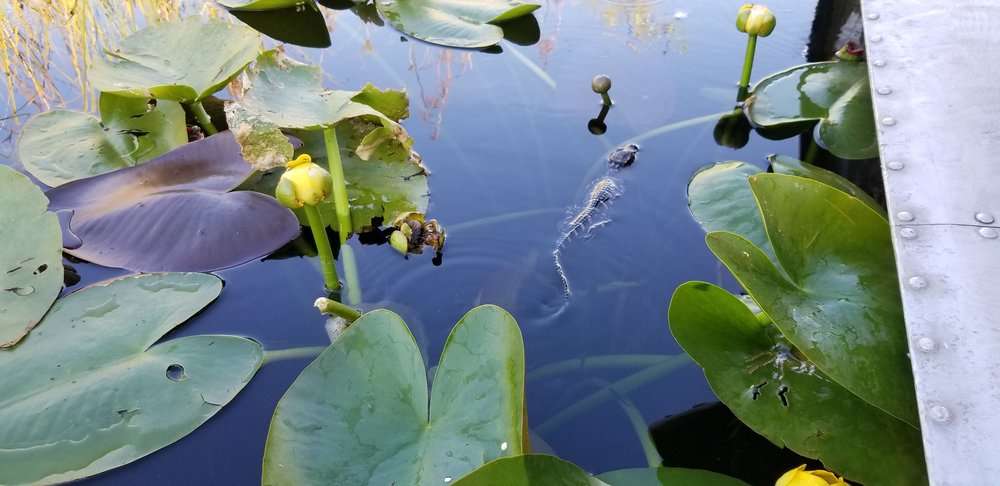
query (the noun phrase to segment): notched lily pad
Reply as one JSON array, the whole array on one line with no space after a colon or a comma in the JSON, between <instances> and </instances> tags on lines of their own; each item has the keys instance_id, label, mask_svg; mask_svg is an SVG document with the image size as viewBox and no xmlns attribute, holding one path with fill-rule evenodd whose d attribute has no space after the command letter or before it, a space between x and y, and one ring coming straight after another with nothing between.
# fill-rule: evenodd
<instances>
[{"instance_id":1,"label":"notched lily pad","mask_svg":"<svg viewBox=\"0 0 1000 486\"><path fill-rule=\"evenodd\" d=\"M0 484L24 484L69 482L124 465L179 440L213 416L247 384L262 363L262 351L259 343L236 336L190 336L150 346L216 298L223 285L217 277L201 274L152 274L127 277L88 287L57 301L39 328L12 351L0 352L0 387L5 391L0 399L0 437L4 437L0 455Z\"/></svg>"},{"instance_id":2,"label":"notched lily pad","mask_svg":"<svg viewBox=\"0 0 1000 486\"><path fill-rule=\"evenodd\" d=\"M804 456L819 459L828 467L856 481L875 486L898 486L927 484L919 430L871 405L838 384L795 348L774 325L758 317L738 298L711 284L699 282L688 282L677 289L671 301L669 312L670 329L678 342L702 368L715 394L743 422L779 446L786 446Z\"/></svg>"},{"instance_id":3,"label":"notched lily pad","mask_svg":"<svg viewBox=\"0 0 1000 486\"><path fill-rule=\"evenodd\" d=\"M539 8L539 4L522 2L518 0L381 0L375 3L379 12L394 28L408 35L427 42L453 47L470 48L479 48L493 46L503 39L503 30L497 24L527 15Z\"/></svg>"},{"instance_id":4,"label":"notched lily pad","mask_svg":"<svg viewBox=\"0 0 1000 486\"><path fill-rule=\"evenodd\" d=\"M100 99L101 120L87 113L67 110L54 110L34 116L22 128L17 147L19 160L29 172L42 182L53 187L69 182L133 166L163 154L187 142L184 112L180 105L172 101L122 97L104 93Z\"/></svg>"},{"instance_id":5,"label":"notched lily pad","mask_svg":"<svg viewBox=\"0 0 1000 486\"><path fill-rule=\"evenodd\" d=\"M43 194L28 178L7 166L0 165L0 242L0 302L0 349L15 345L33 328L37 325L59 294L63 284L62 239L58 220L55 214L47 212L48 201ZM0 356L6 351L0 350Z\"/></svg>"},{"instance_id":6,"label":"notched lily pad","mask_svg":"<svg viewBox=\"0 0 1000 486\"><path fill-rule=\"evenodd\" d=\"M523 453L523 419L524 357L520 331L511 315L496 306L480 306L467 313L449 334L428 398L427 374L417 344L401 318L387 310L371 311L356 321L326 350L302 372L278 404L272 419L264 456L263 485L401 484L447 483L496 458Z\"/></svg>"},{"instance_id":7,"label":"notched lily pad","mask_svg":"<svg viewBox=\"0 0 1000 486\"><path fill-rule=\"evenodd\" d=\"M765 130L787 130L789 137L815 125L814 136L817 143L839 157L847 159L863 159L877 157L878 150L867 68L864 62L834 61L801 65L768 76L753 87L753 93L745 105L745 112L754 125Z\"/></svg>"},{"instance_id":8,"label":"notched lily pad","mask_svg":"<svg viewBox=\"0 0 1000 486\"><path fill-rule=\"evenodd\" d=\"M261 44L259 35L247 27L218 20L204 20L196 15L180 20L155 24L132 34L122 40L118 48L107 52L107 58L98 55L89 73L91 82L99 91L128 96L171 100L183 103L198 101L220 90L256 58Z\"/></svg>"},{"instance_id":9,"label":"notched lily pad","mask_svg":"<svg viewBox=\"0 0 1000 486\"><path fill-rule=\"evenodd\" d=\"M769 254L773 254L764 227L759 211L748 181L749 177L761 173L761 169L753 165L737 161L728 161L719 163L700 169L688 183L688 204L694 218L706 232L719 231L730 231L746 238Z\"/></svg>"},{"instance_id":10,"label":"notched lily pad","mask_svg":"<svg viewBox=\"0 0 1000 486\"><path fill-rule=\"evenodd\" d=\"M82 241L82 245L67 252L82 259L102 265L146 272L157 271L207 271L229 267L269 254L297 236L299 225L294 215L270 196L246 191L230 192L247 178L253 170L240 155L240 148L229 131L191 143L142 165L66 184L48 192L53 210L74 210L69 227Z\"/></svg>"}]
</instances>

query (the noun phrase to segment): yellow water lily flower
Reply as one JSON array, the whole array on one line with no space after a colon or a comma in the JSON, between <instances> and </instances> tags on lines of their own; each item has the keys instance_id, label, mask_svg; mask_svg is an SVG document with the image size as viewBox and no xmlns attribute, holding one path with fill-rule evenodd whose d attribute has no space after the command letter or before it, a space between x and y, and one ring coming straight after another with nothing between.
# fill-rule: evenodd
<instances>
[{"instance_id":1,"label":"yellow water lily flower","mask_svg":"<svg viewBox=\"0 0 1000 486\"><path fill-rule=\"evenodd\" d=\"M311 157L307 154L303 154L286 164L286 170L282 175L275 190L275 197L284 206L293 209L300 208L306 205L313 206L324 200L329 195L332 185L332 179L330 173L325 169L311 161Z\"/></svg>"},{"instance_id":2,"label":"yellow water lily flower","mask_svg":"<svg viewBox=\"0 0 1000 486\"><path fill-rule=\"evenodd\" d=\"M804 464L785 473L776 481L775 486L849 486L842 477L839 478L831 472L824 470L815 470L809 471L805 470L806 465Z\"/></svg>"},{"instance_id":3,"label":"yellow water lily flower","mask_svg":"<svg viewBox=\"0 0 1000 486\"><path fill-rule=\"evenodd\" d=\"M756 35L762 37L766 37L772 33L776 25L776 19L773 13L768 7L758 4L745 4L739 8L736 24L739 31L751 35Z\"/></svg>"}]
</instances>

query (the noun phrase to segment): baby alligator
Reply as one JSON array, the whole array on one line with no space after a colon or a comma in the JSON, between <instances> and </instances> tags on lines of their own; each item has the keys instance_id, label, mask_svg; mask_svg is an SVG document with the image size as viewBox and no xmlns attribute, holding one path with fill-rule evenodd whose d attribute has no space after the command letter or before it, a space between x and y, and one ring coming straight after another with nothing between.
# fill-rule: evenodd
<instances>
[{"instance_id":1,"label":"baby alligator","mask_svg":"<svg viewBox=\"0 0 1000 486\"><path fill-rule=\"evenodd\" d=\"M609 169L608 174L600 178L592 185L585 203L575 215L567 221L552 253L556 270L560 278L566 300L572 293L570 284L561 261L561 249L571 237L585 229L588 232L610 221L606 220L595 223L589 224L597 211L603 207L607 207L613 199L623 194L620 184L613 178L612 174L619 169L630 166L635 160L639 147L633 144L629 144L614 150L608 158Z\"/></svg>"}]
</instances>

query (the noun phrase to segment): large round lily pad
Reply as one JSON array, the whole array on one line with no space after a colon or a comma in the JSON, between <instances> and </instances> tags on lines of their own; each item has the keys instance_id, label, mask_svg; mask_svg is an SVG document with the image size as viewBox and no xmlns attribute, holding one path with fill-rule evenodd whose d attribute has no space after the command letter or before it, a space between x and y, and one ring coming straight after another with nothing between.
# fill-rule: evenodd
<instances>
[{"instance_id":1,"label":"large round lily pad","mask_svg":"<svg viewBox=\"0 0 1000 486\"><path fill-rule=\"evenodd\" d=\"M522 2L518 0L381 0L376 3L379 13L395 28L401 32L427 42L453 47L472 48L488 47L499 43L503 38L503 31L497 24L529 14L540 7L540 4Z\"/></svg>"},{"instance_id":2,"label":"large round lily pad","mask_svg":"<svg viewBox=\"0 0 1000 486\"><path fill-rule=\"evenodd\" d=\"M0 352L0 386L4 391L0 401L0 484L52 484L86 477L132 462L189 434L226 405L249 381L262 363L262 348L257 342L234 336L189 336L150 346L216 298L223 285L217 277L201 274L153 274L128 277L92 286L59 300L36 330L14 350Z\"/></svg>"},{"instance_id":3,"label":"large round lily pad","mask_svg":"<svg viewBox=\"0 0 1000 486\"><path fill-rule=\"evenodd\" d=\"M132 34L122 40L118 48L108 51L106 57L98 56L89 73L91 84L100 91L136 97L165 99L186 103L198 101L220 90L256 58L261 44L259 35L251 29L241 25L193 16L179 20L155 24Z\"/></svg>"},{"instance_id":4,"label":"large round lily pad","mask_svg":"<svg viewBox=\"0 0 1000 486\"><path fill-rule=\"evenodd\" d=\"M298 236L299 225L294 215L270 196L248 191L228 192L243 182L253 171L240 155L240 148L228 131L183 146L163 156L141 165L66 184L48 192L52 209L75 211L69 223L72 230L82 241L82 245L67 252L82 259L102 265L140 271L207 271L230 267L268 254Z\"/></svg>"},{"instance_id":5,"label":"large round lily pad","mask_svg":"<svg viewBox=\"0 0 1000 486\"><path fill-rule=\"evenodd\" d=\"M761 211L767 234L780 268L759 248L741 236L728 232L712 232L707 237L708 246L728 268L790 342L825 374L865 401L914 426L918 423L904 324L888 223L883 216L857 198L823 183L802 177L776 174L761 174L750 177L750 184Z\"/></svg>"},{"instance_id":6,"label":"large round lily pad","mask_svg":"<svg viewBox=\"0 0 1000 486\"><path fill-rule=\"evenodd\" d=\"M0 302L0 348L10 347L18 343L42 318L59 294L63 284L62 239L58 220L55 214L47 212L48 201L43 194L28 178L7 166L0 165L0 242Z\"/></svg>"},{"instance_id":7,"label":"large round lily pad","mask_svg":"<svg viewBox=\"0 0 1000 486\"><path fill-rule=\"evenodd\" d=\"M179 104L164 99L152 103L150 99L124 97L103 93L100 99L101 120L82 112L66 110L54 110L32 117L22 129L18 143L18 158L27 170L42 182L53 187L72 181L135 165L163 154L187 142L184 111Z\"/></svg>"},{"instance_id":8,"label":"large round lily pad","mask_svg":"<svg viewBox=\"0 0 1000 486\"><path fill-rule=\"evenodd\" d=\"M743 162L730 161L717 163L699 170L690 181L688 187L688 204L694 218L706 232L719 231L729 231L743 236L768 253L772 253L758 208L748 181L748 177L763 172L758 167Z\"/></svg>"},{"instance_id":9,"label":"large round lily pad","mask_svg":"<svg viewBox=\"0 0 1000 486\"><path fill-rule=\"evenodd\" d=\"M659 467L655 468L635 468L612 471L600 474L596 477L612 486L748 486L745 482L714 472L695 469L669 467Z\"/></svg>"},{"instance_id":10,"label":"large round lily pad","mask_svg":"<svg viewBox=\"0 0 1000 486\"><path fill-rule=\"evenodd\" d=\"M814 137L817 143L835 155L847 159L863 159L877 157L878 147L866 64L862 62L835 61L800 65L768 76L753 87L753 94L747 101L745 107L746 114L754 125L767 130L787 131L790 135L815 125Z\"/></svg>"},{"instance_id":11,"label":"large round lily pad","mask_svg":"<svg viewBox=\"0 0 1000 486\"><path fill-rule=\"evenodd\" d=\"M520 330L511 315L496 306L480 306L467 313L454 328L446 342L429 397L427 375L418 346L402 319L388 310L375 310L357 320L297 378L275 409L265 450L262 485L409 485L451 482L494 458L523 453L523 416L524 358Z\"/></svg>"},{"instance_id":12,"label":"large round lily pad","mask_svg":"<svg viewBox=\"0 0 1000 486\"><path fill-rule=\"evenodd\" d=\"M718 287L703 282L688 282L677 289L671 301L669 312L670 329L678 342L704 370L710 385L717 396L741 421L779 446L786 446L804 456L819 459L828 467L851 479L872 486L905 486L926 484L920 433L917 429L871 405L840 385L801 353L774 325L755 316L741 300ZM866 366L870 361L862 357L856 361L857 366ZM844 350L862 355L863 348Z\"/></svg>"},{"instance_id":13,"label":"large round lily pad","mask_svg":"<svg viewBox=\"0 0 1000 486\"><path fill-rule=\"evenodd\" d=\"M518 456L499 458L484 465L454 483L454 486L531 486L535 485L556 486L611 486L594 477L574 464L554 456L539 454L528 454Z\"/></svg>"}]
</instances>

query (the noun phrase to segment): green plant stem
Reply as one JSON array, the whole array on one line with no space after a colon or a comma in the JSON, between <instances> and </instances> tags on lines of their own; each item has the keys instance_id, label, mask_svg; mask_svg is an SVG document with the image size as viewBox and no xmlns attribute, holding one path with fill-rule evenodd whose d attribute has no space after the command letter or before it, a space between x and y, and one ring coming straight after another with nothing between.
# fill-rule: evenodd
<instances>
[{"instance_id":1,"label":"green plant stem","mask_svg":"<svg viewBox=\"0 0 1000 486\"><path fill-rule=\"evenodd\" d=\"M342 248L351 231L351 220L345 179L336 132L334 127L323 129L324 140L329 168L332 180L332 192L338 226L338 234Z\"/></svg>"},{"instance_id":2,"label":"green plant stem","mask_svg":"<svg viewBox=\"0 0 1000 486\"><path fill-rule=\"evenodd\" d=\"M323 346L314 346L310 347L303 347L264 351L264 353L262 365L285 360L311 358L317 356L327 348Z\"/></svg>"},{"instance_id":3,"label":"green plant stem","mask_svg":"<svg viewBox=\"0 0 1000 486\"><path fill-rule=\"evenodd\" d=\"M590 356L556 362L544 365L527 372L526 379L530 381L548 378L569 372L580 371L592 372L596 370L615 369L624 369L643 368L667 362L680 360L689 361L688 356L683 354L675 355L645 354L620 354L618 355L608 355Z\"/></svg>"},{"instance_id":4,"label":"green plant stem","mask_svg":"<svg viewBox=\"0 0 1000 486\"><path fill-rule=\"evenodd\" d=\"M348 305L354 306L358 306L363 302L357 263L351 246L346 244L342 244L340 257L342 262L345 278L345 282L346 292L345 299Z\"/></svg>"},{"instance_id":5,"label":"green plant stem","mask_svg":"<svg viewBox=\"0 0 1000 486\"><path fill-rule=\"evenodd\" d=\"M609 95L605 92L606 93L600 93L602 98L602 102L603 106L607 107L611 107L613 104L613 102Z\"/></svg>"},{"instance_id":6,"label":"green plant stem","mask_svg":"<svg viewBox=\"0 0 1000 486\"><path fill-rule=\"evenodd\" d=\"M312 206L307 205L303 207L305 213L316 244L318 254L320 258L321 268L326 288L330 291L334 291L340 289L340 283L338 278L333 254L322 219L317 209Z\"/></svg>"},{"instance_id":7,"label":"green plant stem","mask_svg":"<svg viewBox=\"0 0 1000 486\"><path fill-rule=\"evenodd\" d=\"M354 308L332 299L321 298L316 301L316 306L323 314L339 316L352 323L356 320L361 317L362 313Z\"/></svg>"},{"instance_id":8,"label":"green plant stem","mask_svg":"<svg viewBox=\"0 0 1000 486\"><path fill-rule=\"evenodd\" d=\"M754 60L757 39L757 35L749 35L748 39L744 62L742 72L741 80L739 86L742 89L748 89Z\"/></svg>"},{"instance_id":9,"label":"green plant stem","mask_svg":"<svg viewBox=\"0 0 1000 486\"><path fill-rule=\"evenodd\" d=\"M626 395L635 389L667 374L690 362L690 360L673 360L648 367L613 383L607 386L567 407L537 427L537 433L544 435L553 432L577 416L588 411L617 396Z\"/></svg>"},{"instance_id":10,"label":"green plant stem","mask_svg":"<svg viewBox=\"0 0 1000 486\"><path fill-rule=\"evenodd\" d=\"M623 396L617 396L619 403L627 417L639 441L648 465L651 469L663 465L663 460L650 436L648 427L641 413L631 400Z\"/></svg>"},{"instance_id":11,"label":"green plant stem","mask_svg":"<svg viewBox=\"0 0 1000 486\"><path fill-rule=\"evenodd\" d=\"M188 105L203 131L208 135L216 134L218 131L212 122L210 117L200 101L195 101L188 104Z\"/></svg>"}]
</instances>

